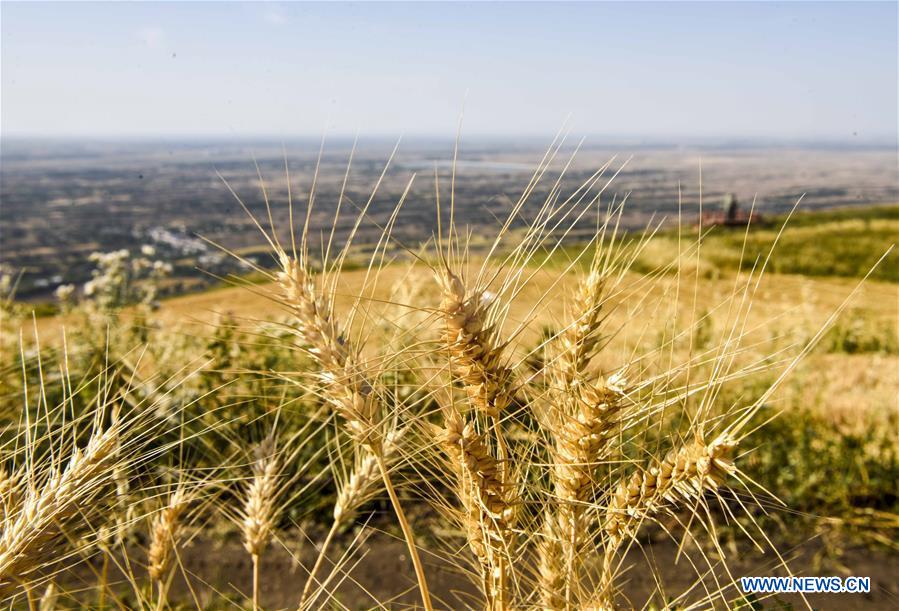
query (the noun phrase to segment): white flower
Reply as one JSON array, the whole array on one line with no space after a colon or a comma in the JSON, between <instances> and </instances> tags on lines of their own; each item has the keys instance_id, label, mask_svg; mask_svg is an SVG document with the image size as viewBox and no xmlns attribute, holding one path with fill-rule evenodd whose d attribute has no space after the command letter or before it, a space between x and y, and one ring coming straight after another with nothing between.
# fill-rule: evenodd
<instances>
[{"instance_id":1,"label":"white flower","mask_svg":"<svg viewBox=\"0 0 899 611\"><path fill-rule=\"evenodd\" d=\"M71 300L75 290L75 286L71 284L64 284L57 287L54 293L57 299L61 302L65 303Z\"/></svg>"}]
</instances>

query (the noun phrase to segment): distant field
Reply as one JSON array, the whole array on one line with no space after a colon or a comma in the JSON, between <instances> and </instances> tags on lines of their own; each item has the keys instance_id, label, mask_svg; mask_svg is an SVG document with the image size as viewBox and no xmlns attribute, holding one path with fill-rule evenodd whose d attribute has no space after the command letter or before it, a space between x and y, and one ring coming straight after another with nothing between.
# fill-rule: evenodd
<instances>
[{"instance_id":1,"label":"distant field","mask_svg":"<svg viewBox=\"0 0 899 611\"><path fill-rule=\"evenodd\" d=\"M899 243L899 204L879 206L795 213L778 239L778 234L787 219L785 215L766 217L763 223L749 230L717 227L705 230L699 253L699 272L709 279L730 274L738 270L747 271L764 260L772 252L766 271L772 284L792 283L796 280L778 279L771 274L786 274L815 277L864 278L882 255ZM229 303L229 309L243 310L243 303L249 300L254 308L268 309L264 301L252 296L249 291L228 289L228 284L220 282L212 290L166 300L166 311L188 308L196 315L200 304ZM667 229L657 233L644 248L631 269L638 273L655 273L670 263L678 247L677 230ZM894 283L899 281L899 252L896 248L873 269L869 280ZM682 232L682 247L686 267L695 267L695 240L697 228L684 225ZM270 264L267 247L257 246L237 250L241 256L253 256L264 265ZM564 266L580 249L575 246L557 250L550 267ZM31 305L38 317L51 316L56 312L55 304L48 302ZM261 274L254 272L240 276L243 282L257 284L265 280ZM486 250L487 242L475 235L472 239L472 253ZM358 259L349 259L344 268L348 273L359 265ZM358 257L367 258L370 249L360 244ZM640 233L630 232L625 239L638 240Z\"/></svg>"},{"instance_id":2,"label":"distant field","mask_svg":"<svg viewBox=\"0 0 899 611\"><path fill-rule=\"evenodd\" d=\"M768 266L768 272L811 276L864 277L883 254L899 243L899 205L885 205L867 208L858 208L796 213L789 220L782 234L777 238L787 217L779 216L766 218L763 223L747 232L741 228L712 227L701 241L700 256L704 273L713 274L721 271L748 270L772 253ZM670 254L677 246L677 234L673 231L665 231L654 238L638 262L639 269L648 271L668 260ZM890 282L899 282L899 254L894 249L871 273L870 278Z\"/></svg>"},{"instance_id":3,"label":"distant field","mask_svg":"<svg viewBox=\"0 0 899 611\"><path fill-rule=\"evenodd\" d=\"M86 149L26 142L4 143L0 168L0 221L4 230L0 246L0 262L21 275L17 295L31 301L46 300L60 283L84 283L90 275L89 254L150 245L175 269L164 290L175 295L210 285L211 278L198 270L224 275L248 271L195 236L202 236L229 248L254 250L262 241L258 231L216 174L218 170L257 218L267 216L253 159L257 158L268 192L275 226L284 230L288 227L287 181L281 144L245 143L228 147L186 143L167 147L151 143L96 144ZM560 183L561 193L571 193L608 162L609 166L596 190L603 188L602 205L627 197L622 226L639 229L653 218L676 219L680 203L687 223L696 217L700 183L706 205L716 205L725 193L734 193L742 203L757 199L764 214L779 214L789 209L801 195L805 209L818 210L896 201L899 191L896 180L894 151L760 148L712 149L642 148L636 151L594 145L581 149ZM367 210L373 225L362 225L356 243L376 242L379 230L414 178L394 235L411 245L427 239L435 229L434 171L438 172L443 195L448 195L453 142L409 143L401 148ZM531 142L520 147L467 143L462 150L454 201L457 218L478 231L505 216L521 195L545 153L544 144ZM313 238L330 229L346 169L349 142L330 145L318 166L319 142L290 144L287 148L291 179L290 192L297 210L304 211L313 173L317 173L315 209L310 219ZM393 142L360 145L346 188L345 212L335 231L338 241L351 231L354 207L367 202L388 158ZM546 197L572 151L562 149L531 194L519 228Z\"/></svg>"},{"instance_id":4,"label":"distant field","mask_svg":"<svg viewBox=\"0 0 899 611\"><path fill-rule=\"evenodd\" d=\"M783 329L800 324L809 325L822 322L858 284L858 279L842 277L824 278L805 277L801 275L769 273L762 280L761 291L764 301L757 304L755 313L761 321L777 317ZM213 322L222 314L232 315L247 322L275 318L283 314L283 308L270 298L275 289L271 285L260 284L251 286L235 286L164 300L158 316L169 323L194 324L201 328ZM899 298L899 287L889 282L869 279L851 305L853 314L880 322L892 322ZM531 313L535 297L547 291L556 282L560 292L569 289L577 276L572 272L559 281L554 272L554 266L549 266L539 272L512 307L509 320L521 321ZM734 287L734 281L730 276L714 277L698 278L699 290L695 307L696 311L709 311L725 300ZM380 288L372 303L388 298L390 289L404 282L408 271L404 265L389 266L381 272ZM365 270L351 270L343 272L341 293L349 297L357 294L365 276ZM565 307L561 301L552 301L541 306L534 315L547 322L557 319ZM38 326L42 336L48 339L65 323L65 317L38 318ZM673 276L654 285L654 291L676 291L677 279ZM428 271L423 267L416 273L422 283L434 281ZM643 277L640 269L630 274L627 284L636 285ZM691 290L696 276L688 275L681 279L685 290Z\"/></svg>"}]
</instances>

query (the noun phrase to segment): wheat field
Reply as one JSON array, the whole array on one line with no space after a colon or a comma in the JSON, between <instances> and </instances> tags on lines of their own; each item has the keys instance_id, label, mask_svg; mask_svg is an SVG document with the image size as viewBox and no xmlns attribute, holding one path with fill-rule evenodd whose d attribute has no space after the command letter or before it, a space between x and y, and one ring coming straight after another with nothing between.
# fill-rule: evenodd
<instances>
[{"instance_id":1,"label":"wheat field","mask_svg":"<svg viewBox=\"0 0 899 611\"><path fill-rule=\"evenodd\" d=\"M150 252L99 255L90 289L61 295L63 314L34 320L10 295L4 300L2 386L0 593L16 608L347 608L504 609L749 608L769 602L741 594L730 566L750 551L766 554L771 571L800 575L809 569L790 557L787 530L842 531L889 548L899 519L895 511L897 381L896 284L873 280L768 274L769 253L747 269L709 272L701 256L706 230L683 225L678 240L618 228L622 203L602 196L608 179L601 171L569 194L547 163L541 165L487 243L475 244L454 213L452 185L437 185L434 239L413 247L391 237L403 217L403 198L364 258L351 242L311 234L307 223L314 200L265 203L290 207L291 226L271 227L271 215L254 218L272 256L255 270L262 281L156 303L155 287L166 271ZM680 579L675 590L658 564L634 568L634 556L661 539L674 545ZM224 567L237 554L244 559L214 584L199 568L218 555ZM574 245L566 236L587 224L593 239ZM370 221L357 201L348 214L358 226ZM555 186L544 201L530 197L541 181ZM648 585L637 599L628 585L637 573ZM835 469L849 470L851 482L827 481Z\"/></svg>"}]
</instances>

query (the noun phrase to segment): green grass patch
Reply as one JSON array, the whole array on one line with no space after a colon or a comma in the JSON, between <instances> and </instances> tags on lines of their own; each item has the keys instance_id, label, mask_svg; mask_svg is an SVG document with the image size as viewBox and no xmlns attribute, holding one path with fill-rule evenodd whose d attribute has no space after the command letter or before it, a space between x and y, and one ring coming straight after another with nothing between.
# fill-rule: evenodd
<instances>
[{"instance_id":1,"label":"green grass patch","mask_svg":"<svg viewBox=\"0 0 899 611\"><path fill-rule=\"evenodd\" d=\"M851 209L793 214L778 240L778 236L787 217L770 217L747 233L744 228L712 227L703 238L701 249L701 265L704 271L723 271L748 270L764 262L770 256L767 265L768 272L814 276L863 277L873 268L871 279L899 283L899 254L894 249L879 265L877 261L899 241L899 206L880 206L870 208ZM676 234L669 230L658 235L639 262L642 268L657 266L666 252L674 254L676 247Z\"/></svg>"}]
</instances>

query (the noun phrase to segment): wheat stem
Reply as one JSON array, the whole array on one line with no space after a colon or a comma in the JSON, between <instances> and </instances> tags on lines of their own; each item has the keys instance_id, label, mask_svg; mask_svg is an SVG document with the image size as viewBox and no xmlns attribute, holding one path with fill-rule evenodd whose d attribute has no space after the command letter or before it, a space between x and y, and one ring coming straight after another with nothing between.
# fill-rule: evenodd
<instances>
[{"instance_id":1,"label":"wheat stem","mask_svg":"<svg viewBox=\"0 0 899 611\"><path fill-rule=\"evenodd\" d=\"M326 552L338 530L342 523L336 519L332 521L328 532L321 546L321 548L304 586L300 602L299 609L304 609L306 601L310 593L315 580L315 576L320 568L326 556Z\"/></svg>"},{"instance_id":2,"label":"wheat stem","mask_svg":"<svg viewBox=\"0 0 899 611\"><path fill-rule=\"evenodd\" d=\"M160 581L156 581L157 596L156 603L155 611L163 611L165 608L167 596L167 587L164 582Z\"/></svg>"},{"instance_id":3,"label":"wheat stem","mask_svg":"<svg viewBox=\"0 0 899 611\"><path fill-rule=\"evenodd\" d=\"M259 589L259 554L252 554L253 574L253 582L252 586L253 606L254 611L256 611L259 607L258 603Z\"/></svg>"},{"instance_id":4,"label":"wheat stem","mask_svg":"<svg viewBox=\"0 0 899 611\"><path fill-rule=\"evenodd\" d=\"M412 561L422 598L422 603L427 611L433 611L430 595L423 568L414 539L412 531L393 486L384 458L379 454L377 455L378 465L388 494L403 532Z\"/></svg>"},{"instance_id":5,"label":"wheat stem","mask_svg":"<svg viewBox=\"0 0 899 611\"><path fill-rule=\"evenodd\" d=\"M359 508L372 497L376 487L382 480L375 453L365 446L358 446L363 458L357 461L352 471L340 489L334 504L332 524L326 537L320 547L319 553L304 585L300 606L302 608L310 593L318 571L326 556L330 545L340 527L354 519ZM384 438L382 445L382 453L386 461L396 454L400 441L409 428L391 430Z\"/></svg>"}]
</instances>

